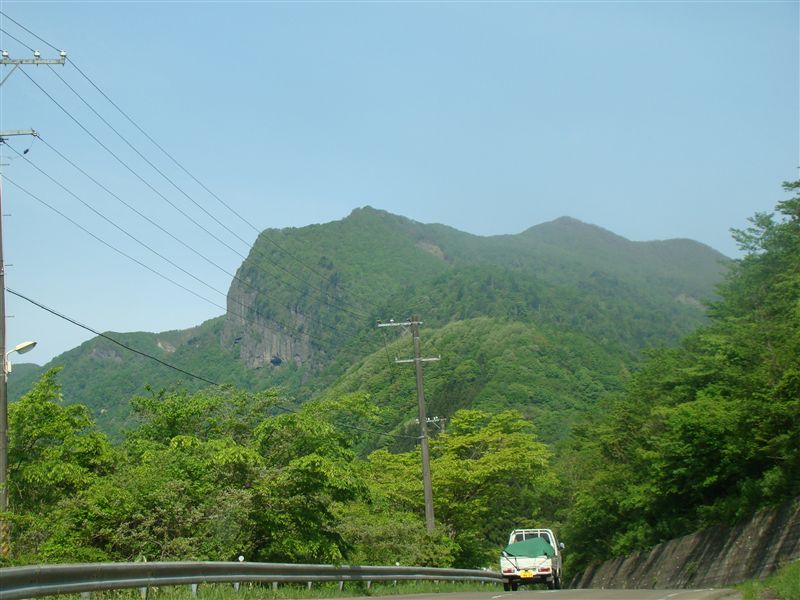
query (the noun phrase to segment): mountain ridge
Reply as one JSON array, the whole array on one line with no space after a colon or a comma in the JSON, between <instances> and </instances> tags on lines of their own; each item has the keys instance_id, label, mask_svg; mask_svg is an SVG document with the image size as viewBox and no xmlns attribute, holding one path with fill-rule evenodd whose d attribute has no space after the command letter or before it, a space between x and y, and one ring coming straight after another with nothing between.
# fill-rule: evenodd
<instances>
[{"instance_id":1,"label":"mountain ridge","mask_svg":"<svg viewBox=\"0 0 800 600\"><path fill-rule=\"evenodd\" d=\"M628 367L648 345L671 343L704 321L702 302L713 295L713 282L720 280L725 256L697 242L674 240L636 243L598 227L565 216L512 235L478 236L441 224L427 224L367 206L355 209L346 218L328 223L263 231L239 268L228 292L228 313L186 330L113 334L165 361L209 379L254 390L279 385L300 401L325 391L352 366L383 348L374 328L376 320L420 314L434 331L452 322L476 318L525 322L549 333L553 348L562 343L590 347L599 343ZM149 363L142 357L121 358L122 349L96 337L54 358L39 370L62 365L61 379L67 401L88 404L104 428L121 428L129 417L124 406L133 394L149 393L148 388L203 385ZM16 398L30 386L38 370L25 368L9 380L10 397ZM515 360L530 360L526 353L517 353ZM481 384L488 389L497 388L489 381Z\"/></svg>"}]
</instances>

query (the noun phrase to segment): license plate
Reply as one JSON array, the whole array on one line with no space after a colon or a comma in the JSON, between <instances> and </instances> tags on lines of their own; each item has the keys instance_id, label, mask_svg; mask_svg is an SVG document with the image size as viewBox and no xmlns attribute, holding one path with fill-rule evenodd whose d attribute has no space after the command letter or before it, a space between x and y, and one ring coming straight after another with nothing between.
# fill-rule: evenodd
<instances>
[{"instance_id":1,"label":"license plate","mask_svg":"<svg viewBox=\"0 0 800 600\"><path fill-rule=\"evenodd\" d=\"M519 574L521 578L532 578L535 576L535 572L531 570L521 570Z\"/></svg>"}]
</instances>

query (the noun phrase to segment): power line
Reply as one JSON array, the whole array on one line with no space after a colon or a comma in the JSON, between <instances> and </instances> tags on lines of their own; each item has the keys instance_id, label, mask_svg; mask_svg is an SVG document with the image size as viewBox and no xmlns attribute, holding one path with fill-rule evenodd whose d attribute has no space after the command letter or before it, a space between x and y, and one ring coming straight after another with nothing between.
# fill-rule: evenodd
<instances>
[{"instance_id":1,"label":"power line","mask_svg":"<svg viewBox=\"0 0 800 600\"><path fill-rule=\"evenodd\" d=\"M182 215L218 242L240 257L245 258L244 256L201 224L195 219L171 201L148 182L122 159L92 133L65 108L50 94L29 75L23 70L23 74L45 95L88 135L116 160L126 169L150 189Z\"/></svg>"},{"instance_id":2,"label":"power line","mask_svg":"<svg viewBox=\"0 0 800 600\"><path fill-rule=\"evenodd\" d=\"M1 15L37 39L57 52L62 50L51 44L33 32L17 21L10 17L0 9L0 15Z\"/></svg>"},{"instance_id":3,"label":"power line","mask_svg":"<svg viewBox=\"0 0 800 600\"><path fill-rule=\"evenodd\" d=\"M246 261L246 256L227 243L166 197L92 133L60 103L27 73L23 71L24 75L45 95L88 135L125 168L158 196L197 227L242 259ZM359 317L365 317L364 313L358 313L329 302L326 298L328 291L310 284L282 265L267 261L273 267L284 272L292 277L299 279L302 283L320 292L322 302L335 309L345 311ZM145 158L123 137L114 128L109 125L112 129L148 163L155 168L150 161ZM184 192L177 185L176 187L204 212L208 213ZM259 271L265 272L260 263L253 263ZM283 284L294 289L298 288L285 280ZM168 182L175 184L162 173ZM98 115L101 120L108 125L107 121Z\"/></svg>"},{"instance_id":4,"label":"power line","mask_svg":"<svg viewBox=\"0 0 800 600\"><path fill-rule=\"evenodd\" d=\"M141 127L120 107L72 60L68 59L70 63L86 80L93 87L123 116L155 146L194 181L239 219L246 224L258 234L262 233L258 228L241 215L199 180ZM263 237L291 258L322 279L326 279L325 275L320 273L284 248L266 236ZM51 44L17 21L0 11L0 14L46 45L57 51L61 50Z\"/></svg>"},{"instance_id":5,"label":"power line","mask_svg":"<svg viewBox=\"0 0 800 600\"><path fill-rule=\"evenodd\" d=\"M22 41L5 30L1 28L0 27L0 32L1 32L8 37L12 39L32 52L35 52L35 50Z\"/></svg>"},{"instance_id":6,"label":"power line","mask_svg":"<svg viewBox=\"0 0 800 600\"><path fill-rule=\"evenodd\" d=\"M74 61L67 59L70 63L86 80L92 86L124 117L143 135L157 148L197 184L204 190L244 223L257 233L261 234L262 232L198 179L182 164L153 138L141 127L121 108L90 78L82 71ZM291 253L269 237L264 236L268 241L291 258L322 279L327 277Z\"/></svg>"},{"instance_id":7,"label":"power line","mask_svg":"<svg viewBox=\"0 0 800 600\"><path fill-rule=\"evenodd\" d=\"M237 313L203 296L160 272L132 256L117 248L90 231L73 219L15 182L5 175L4 179L26 194L62 217L107 247L156 275L200 299L220 309L226 314L230 314L253 324L262 325L276 333L280 334L284 333L264 323L258 323L242 314ZM297 330L295 333L324 343L325 341L306 332ZM270 319L290 332L295 329L274 319ZM261 316L258 312L254 311L257 316ZM240 306L245 307L241 302Z\"/></svg>"},{"instance_id":8,"label":"power line","mask_svg":"<svg viewBox=\"0 0 800 600\"><path fill-rule=\"evenodd\" d=\"M250 246L250 244L240 236L232 229L226 225L199 203L181 187L177 184L160 169L141 152L124 136L112 125L59 74L51 66L50 68L54 75L108 127L143 160L186 198L199 209L216 223L245 245ZM320 291L323 295L327 295L327 291L312 285L306 280L302 278L292 271L281 267L279 264L275 266L305 284ZM289 254L289 256L293 258L308 268L303 262ZM325 280L325 276L312 270L316 274ZM238 216L239 215L219 199L223 204ZM339 307L335 307L348 312L352 312L345 308ZM367 315L356 313L352 313L362 317ZM256 232L260 233L252 224L251 226ZM279 246L277 246L287 254L289 253ZM263 236L269 241L273 241L266 237L268 236ZM192 178L196 180L189 172L189 174ZM244 255L239 255L244 259ZM206 187L200 184L205 189Z\"/></svg>"},{"instance_id":9,"label":"power line","mask_svg":"<svg viewBox=\"0 0 800 600\"><path fill-rule=\"evenodd\" d=\"M247 258L233 248L200 224L194 219L171 202L129 166L118 156L105 145L73 116L50 94L29 75L23 71L28 79L44 94L94 140L142 182L185 217L220 243L243 259ZM76 69L86 80L93 87L137 129L166 156L190 177L195 182L231 212L255 231L260 232L257 228L238 213L229 205L193 175L173 156L168 152L146 132L102 90L73 61L70 61ZM139 151L110 123L104 118L100 114L89 102L80 95L76 89L57 73L53 71L60 81L65 85L105 124L115 133L135 152L149 165L201 210L218 224L245 244L248 243L198 203L178 185ZM339 304L333 304L327 301L326 297L329 293L327 290L313 286L307 281L299 277L296 273L268 260L268 264L274 268L279 268L291 276L299 279L303 284L318 290L322 294L321 301L335 309L350 313L356 316L363 317L367 316L366 314L350 310L340 305L346 301L342 298L335 301ZM328 278L291 253L269 237L265 235L260 235L267 241L275 246L281 251L313 273L325 280ZM55 50L59 49L51 44L17 21L0 11L0 15L5 17L28 33ZM193 278L198 279L174 263L145 244L142 244L149 250L164 260ZM225 273L255 290L257 292L264 293L248 282L240 279L235 275L223 270ZM284 280L279 283L295 288L288 281ZM323 322L317 321L319 325L335 329ZM267 258L256 245L253 249ZM263 271L260 264L253 263L256 268ZM176 284L195 295L198 295L187 288ZM14 37L9 34L12 38L25 45L22 41ZM211 287L211 289L218 293L223 293ZM142 263L138 263L146 268L151 269ZM55 184L60 185L56 181L50 178ZM218 267L213 261L209 261L213 265ZM95 210L85 203L84 203L91 210ZM202 298L208 302L210 302L207 298ZM62 155L56 151L63 158L67 158ZM81 199L76 197L79 201L83 202ZM197 252L189 246L187 246L195 252ZM201 281L205 286L209 285ZM312 337L307 334L303 334L308 337ZM137 214L143 215L136 210ZM56 150L47 144L54 151ZM76 166L73 162L67 161ZM61 186L65 191L70 192ZM50 207L45 202L44 205ZM96 213L104 218L100 213ZM119 227L111 222L115 227ZM245 304L240 304L243 308ZM136 240L139 244L143 243ZM162 231L166 231L162 227ZM176 240L175 236L171 236ZM219 306L212 302L215 306ZM94 180L99 185L103 186ZM127 257L133 260L132 257ZM241 317L246 320L244 316Z\"/></svg>"},{"instance_id":10,"label":"power line","mask_svg":"<svg viewBox=\"0 0 800 600\"><path fill-rule=\"evenodd\" d=\"M150 189L182 215L222 245L244 260L247 258L208 229L162 194L93 134L68 111L50 94L23 70L24 75L43 93L80 127L87 134L123 166ZM323 294L321 298L322 302L336 309L349 311L327 301L324 296L327 292L317 287ZM279 265L272 265L288 274L293 275L291 271ZM282 281L283 285L298 289L287 281ZM253 263L257 269L264 272L260 264ZM356 316L364 316L359 314Z\"/></svg>"},{"instance_id":11,"label":"power line","mask_svg":"<svg viewBox=\"0 0 800 600\"><path fill-rule=\"evenodd\" d=\"M109 243L104 240L55 207L40 198L14 181L6 175L3 179L29 196L65 219L102 244L162 278L205 301L220 308L224 308L194 291L177 282Z\"/></svg>"},{"instance_id":12,"label":"power line","mask_svg":"<svg viewBox=\"0 0 800 600\"><path fill-rule=\"evenodd\" d=\"M326 282L327 277L300 259L260 231L193 175L173 156L159 144L106 94L95 82L72 61L70 62L89 84L93 87L121 114L154 145L201 187L232 213L282 252ZM249 245L246 241L204 208L141 153L88 102L56 72L52 72L100 119L148 164L202 211L242 242ZM29 79L80 127L115 158L119 161L151 189L192 222L230 250L236 253L244 260L246 258L179 209L136 173L134 172L94 136L26 73ZM261 251L257 244L252 247L274 268L281 270L319 292L323 303L361 318L369 316L359 311L342 306L352 304L344 299L335 299L333 304L325 299L330 292L322 288L312 285L294 272L278 264L274 264ZM0 10L0 15L4 16L31 35L55 50L57 48L17 21L9 17ZM261 265L255 264L257 269L262 270Z\"/></svg>"},{"instance_id":13,"label":"power line","mask_svg":"<svg viewBox=\"0 0 800 600\"><path fill-rule=\"evenodd\" d=\"M139 350L121 342L106 334L100 332L95 329L65 315L10 288L5 288L8 292L32 304L49 313L84 329L125 349L157 362L162 365L193 378L221 388L222 384L191 372L166 362L148 353ZM385 437L417 439L417 437L400 434L395 434L377 431L359 427L339 422L333 420L332 424L342 428L349 429ZM299 414L296 410L279 405L275 405L276 408L288 413Z\"/></svg>"},{"instance_id":14,"label":"power line","mask_svg":"<svg viewBox=\"0 0 800 600\"><path fill-rule=\"evenodd\" d=\"M332 423L340 427L381 436L388 437L418 440L418 436L413 436L402 434L394 434L376 431L351 425L342 423L334 420ZM276 405L276 408L285 412L294 414L298 414L297 411Z\"/></svg>"},{"instance_id":15,"label":"power line","mask_svg":"<svg viewBox=\"0 0 800 600\"><path fill-rule=\"evenodd\" d=\"M243 280L239 280L236 275L231 273L203 254L164 227L115 193L50 144L50 143L39 135L39 139L52 151L58 156L99 187L130 210L168 236L220 271L236 280L249 285Z\"/></svg>"},{"instance_id":16,"label":"power line","mask_svg":"<svg viewBox=\"0 0 800 600\"><path fill-rule=\"evenodd\" d=\"M81 101L132 150L144 161L186 198L206 215L245 245L251 245L234 231L228 227L196 201L184 190L155 165L112 125L88 102L62 77L51 67L49 68L63 84L75 94L77 98Z\"/></svg>"},{"instance_id":17,"label":"power line","mask_svg":"<svg viewBox=\"0 0 800 600\"><path fill-rule=\"evenodd\" d=\"M45 140L40 137L41 141L50 149L97 185L132 211L163 232L199 257L236 281L250 288L257 293L266 295L264 291L227 270L166 229L149 217L124 200L90 175L56 149ZM42 174L86 206L96 214L170 264L214 291L224 296L228 294L211 286L137 239L118 225L109 219L48 174L6 142L6 145ZM322 321L313 320L312 322L338 333L337 328ZM247 306L240 302L243 309L249 308L260 316L253 306ZM292 329L284 323L278 323L288 329ZM242 315L237 315L246 320L250 320ZM214 303L215 306L221 306Z\"/></svg>"},{"instance_id":18,"label":"power line","mask_svg":"<svg viewBox=\"0 0 800 600\"><path fill-rule=\"evenodd\" d=\"M190 372L173 365L145 352L133 348L113 338L52 309L10 288L6 288L6 291L54 315L86 330L100 337L108 340L130 351L155 361L169 368L191 377L216 386L221 385L216 382Z\"/></svg>"},{"instance_id":19,"label":"power line","mask_svg":"<svg viewBox=\"0 0 800 600\"><path fill-rule=\"evenodd\" d=\"M18 151L12 146L6 142L7 146L35 169L98 216L122 233L146 249L193 279L217 293L226 296L225 292L215 288L205 281L185 269L147 244L137 238L124 228L109 218L40 168L23 154Z\"/></svg>"}]
</instances>

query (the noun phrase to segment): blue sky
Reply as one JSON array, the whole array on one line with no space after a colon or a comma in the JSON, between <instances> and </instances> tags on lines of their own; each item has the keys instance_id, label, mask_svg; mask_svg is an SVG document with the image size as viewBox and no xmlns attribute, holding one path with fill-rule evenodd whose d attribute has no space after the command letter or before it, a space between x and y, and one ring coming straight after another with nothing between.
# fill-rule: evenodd
<instances>
[{"instance_id":1,"label":"blue sky","mask_svg":"<svg viewBox=\"0 0 800 600\"><path fill-rule=\"evenodd\" d=\"M188 327L220 314L231 279L259 230L322 223L344 218L356 207L369 205L425 223L438 222L478 235L511 234L567 214L634 240L693 238L733 257L737 252L728 229L745 227L755 211L770 211L783 196L781 182L799 177L799 2L20 2L0 0L0 10L51 45L66 50L72 63L56 68L27 66L11 75L0 88L0 128L4 131L28 128L119 196L217 265L212 266L88 181L42 142L18 137L9 144L47 174L141 241L208 284L202 286L98 217L9 148L4 148L3 226L7 286L101 331L158 331ZM28 338L40 345L23 359L41 363L89 338L91 334L8 294L8 347ZM58 53L7 18L0 18L0 45L14 58L28 57L37 48L46 59ZM153 146L82 77L76 66L166 150L251 225L232 215ZM54 206L100 238L212 301L207 303L109 249L29 196L21 187ZM226 244L219 243L176 211L93 140L76 120L146 181ZM66 82L178 187L163 180L69 89ZM195 206L194 201L236 233L235 237Z\"/></svg>"}]
</instances>

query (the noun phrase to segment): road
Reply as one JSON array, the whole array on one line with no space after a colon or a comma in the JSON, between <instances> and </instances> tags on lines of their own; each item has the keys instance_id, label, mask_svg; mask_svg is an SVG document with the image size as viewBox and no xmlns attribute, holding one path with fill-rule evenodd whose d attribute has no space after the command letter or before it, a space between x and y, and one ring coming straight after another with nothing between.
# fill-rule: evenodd
<instances>
[{"instance_id":1,"label":"road","mask_svg":"<svg viewBox=\"0 0 800 600\"><path fill-rule=\"evenodd\" d=\"M734 590L728 589L680 590L616 590L580 589L573 590L498 592L480 592L437 594L421 594L398 596L391 596L392 600L573 600L741 600L742 596ZM375 600L374 596L368 600Z\"/></svg>"}]
</instances>

